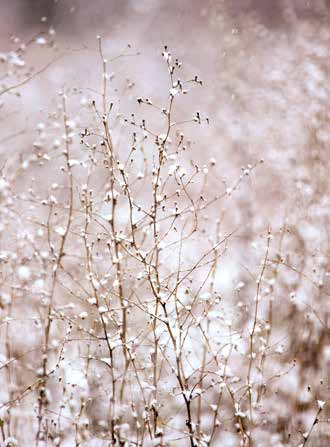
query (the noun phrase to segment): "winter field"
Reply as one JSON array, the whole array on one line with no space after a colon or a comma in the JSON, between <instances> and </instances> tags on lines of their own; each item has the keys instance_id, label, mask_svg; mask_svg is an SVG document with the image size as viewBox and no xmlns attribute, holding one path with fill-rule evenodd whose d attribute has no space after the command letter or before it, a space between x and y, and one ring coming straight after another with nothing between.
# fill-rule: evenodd
<instances>
[{"instance_id":1,"label":"winter field","mask_svg":"<svg viewBox=\"0 0 330 447\"><path fill-rule=\"evenodd\" d=\"M167 0L67 0L63 1L0 0L0 447L152 447L328 447L330 443L330 339L329 335L330 257L330 2L325 0Z\"/></svg>"}]
</instances>

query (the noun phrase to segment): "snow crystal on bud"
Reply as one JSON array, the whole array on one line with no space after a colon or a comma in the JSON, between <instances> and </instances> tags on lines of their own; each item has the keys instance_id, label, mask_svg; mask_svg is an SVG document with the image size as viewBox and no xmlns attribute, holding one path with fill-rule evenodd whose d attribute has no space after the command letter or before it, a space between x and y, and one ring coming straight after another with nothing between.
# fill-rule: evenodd
<instances>
[{"instance_id":1,"label":"snow crystal on bud","mask_svg":"<svg viewBox=\"0 0 330 447\"><path fill-rule=\"evenodd\" d=\"M319 400L317 400L317 403L320 410L324 410L323 409L325 406L325 401Z\"/></svg>"},{"instance_id":2,"label":"snow crystal on bud","mask_svg":"<svg viewBox=\"0 0 330 447\"><path fill-rule=\"evenodd\" d=\"M100 306L98 309L99 313L102 314L107 312L109 310L104 306Z\"/></svg>"},{"instance_id":3,"label":"snow crystal on bud","mask_svg":"<svg viewBox=\"0 0 330 447\"><path fill-rule=\"evenodd\" d=\"M27 280L29 279L31 275L31 272L28 266L23 265L18 268L18 275L21 280Z\"/></svg>"},{"instance_id":4,"label":"snow crystal on bud","mask_svg":"<svg viewBox=\"0 0 330 447\"><path fill-rule=\"evenodd\" d=\"M187 398L185 399L190 400L191 396L190 391L186 390L181 393Z\"/></svg>"},{"instance_id":5,"label":"snow crystal on bud","mask_svg":"<svg viewBox=\"0 0 330 447\"><path fill-rule=\"evenodd\" d=\"M4 190L8 188L8 182L5 182L7 181L3 178L0 178L0 192L6 191Z\"/></svg>"},{"instance_id":6,"label":"snow crystal on bud","mask_svg":"<svg viewBox=\"0 0 330 447\"><path fill-rule=\"evenodd\" d=\"M20 67L26 66L25 65L25 61L20 58L17 53L13 52L10 52L9 55L9 62L13 65Z\"/></svg>"},{"instance_id":7,"label":"snow crystal on bud","mask_svg":"<svg viewBox=\"0 0 330 447\"><path fill-rule=\"evenodd\" d=\"M36 231L36 236L38 237L42 237L44 234L44 230L42 228L38 228Z\"/></svg>"},{"instance_id":8,"label":"snow crystal on bud","mask_svg":"<svg viewBox=\"0 0 330 447\"><path fill-rule=\"evenodd\" d=\"M9 258L9 252L5 251L0 251L0 261L7 261Z\"/></svg>"},{"instance_id":9,"label":"snow crystal on bud","mask_svg":"<svg viewBox=\"0 0 330 447\"><path fill-rule=\"evenodd\" d=\"M174 96L178 94L178 90L175 88L171 88L169 91L170 96L174 97Z\"/></svg>"},{"instance_id":10,"label":"snow crystal on bud","mask_svg":"<svg viewBox=\"0 0 330 447\"><path fill-rule=\"evenodd\" d=\"M59 148L61 144L59 140L57 139L56 138L53 142L53 148L55 149Z\"/></svg>"},{"instance_id":11,"label":"snow crystal on bud","mask_svg":"<svg viewBox=\"0 0 330 447\"><path fill-rule=\"evenodd\" d=\"M49 198L50 203L57 205L55 204L57 204L57 200L55 196L54 195L50 195Z\"/></svg>"},{"instance_id":12,"label":"snow crystal on bud","mask_svg":"<svg viewBox=\"0 0 330 447\"><path fill-rule=\"evenodd\" d=\"M111 190L107 191L107 192L103 200L103 201L107 201L114 200L118 198L119 194L114 188L112 192Z\"/></svg>"},{"instance_id":13,"label":"snow crystal on bud","mask_svg":"<svg viewBox=\"0 0 330 447\"><path fill-rule=\"evenodd\" d=\"M195 390L194 390L196 395L201 395L203 391L202 390L202 389L198 387L199 388L195 388Z\"/></svg>"},{"instance_id":14,"label":"snow crystal on bud","mask_svg":"<svg viewBox=\"0 0 330 447\"><path fill-rule=\"evenodd\" d=\"M159 427L158 426L155 434L158 438L159 437L163 435L163 429Z\"/></svg>"},{"instance_id":15,"label":"snow crystal on bud","mask_svg":"<svg viewBox=\"0 0 330 447\"><path fill-rule=\"evenodd\" d=\"M47 41L45 38L40 36L40 38L39 36L36 40L36 43L39 45L46 45Z\"/></svg>"},{"instance_id":16,"label":"snow crystal on bud","mask_svg":"<svg viewBox=\"0 0 330 447\"><path fill-rule=\"evenodd\" d=\"M184 177L187 173L187 171L181 166L179 167L178 168L178 175L180 178Z\"/></svg>"},{"instance_id":17,"label":"snow crystal on bud","mask_svg":"<svg viewBox=\"0 0 330 447\"><path fill-rule=\"evenodd\" d=\"M14 447L18 446L18 441L13 437L9 437L5 439L4 444L5 447Z\"/></svg>"},{"instance_id":18,"label":"snow crystal on bud","mask_svg":"<svg viewBox=\"0 0 330 447\"><path fill-rule=\"evenodd\" d=\"M169 167L168 171L168 175L171 176L172 176L178 167L178 165L177 164L173 164Z\"/></svg>"},{"instance_id":19,"label":"snow crystal on bud","mask_svg":"<svg viewBox=\"0 0 330 447\"><path fill-rule=\"evenodd\" d=\"M236 418L237 417L243 418L242 419L246 417L246 413L245 413L241 411L237 411L235 414Z\"/></svg>"},{"instance_id":20,"label":"snow crystal on bud","mask_svg":"<svg viewBox=\"0 0 330 447\"><path fill-rule=\"evenodd\" d=\"M40 278L36 280L33 285L33 290L37 292L42 290L45 284L44 280L41 278Z\"/></svg>"},{"instance_id":21,"label":"snow crystal on bud","mask_svg":"<svg viewBox=\"0 0 330 447\"><path fill-rule=\"evenodd\" d=\"M11 296L7 293L6 294L5 292L1 294L0 299L0 303L2 306L10 304L11 300Z\"/></svg>"},{"instance_id":22,"label":"snow crystal on bud","mask_svg":"<svg viewBox=\"0 0 330 447\"><path fill-rule=\"evenodd\" d=\"M167 136L167 135L163 133L164 134L160 134L159 133L158 138L161 143L165 141Z\"/></svg>"},{"instance_id":23,"label":"snow crystal on bud","mask_svg":"<svg viewBox=\"0 0 330 447\"><path fill-rule=\"evenodd\" d=\"M64 236L66 231L64 227L59 227L61 226L57 227L56 226L55 231L56 233L61 236Z\"/></svg>"},{"instance_id":24,"label":"snow crystal on bud","mask_svg":"<svg viewBox=\"0 0 330 447\"><path fill-rule=\"evenodd\" d=\"M222 365L219 370L214 373L218 375L218 376L223 377L227 376L228 377L232 377L232 372L229 366L228 366Z\"/></svg>"},{"instance_id":25,"label":"snow crystal on bud","mask_svg":"<svg viewBox=\"0 0 330 447\"><path fill-rule=\"evenodd\" d=\"M284 347L283 345L279 345L275 350L276 353L281 354L284 352Z\"/></svg>"},{"instance_id":26,"label":"snow crystal on bud","mask_svg":"<svg viewBox=\"0 0 330 447\"><path fill-rule=\"evenodd\" d=\"M171 58L171 54L169 52L165 51L162 53L162 54L165 60L169 62L170 62Z\"/></svg>"},{"instance_id":27,"label":"snow crystal on bud","mask_svg":"<svg viewBox=\"0 0 330 447\"><path fill-rule=\"evenodd\" d=\"M38 131L43 131L45 128L45 124L43 122L39 122L41 123L38 123L36 127Z\"/></svg>"},{"instance_id":28,"label":"snow crystal on bud","mask_svg":"<svg viewBox=\"0 0 330 447\"><path fill-rule=\"evenodd\" d=\"M73 120L66 120L66 122L65 123L68 128L72 130L73 129L76 127L76 122Z\"/></svg>"},{"instance_id":29,"label":"snow crystal on bud","mask_svg":"<svg viewBox=\"0 0 330 447\"><path fill-rule=\"evenodd\" d=\"M92 283L93 287L97 290L100 288L100 284L98 280L94 278L92 278Z\"/></svg>"},{"instance_id":30,"label":"snow crystal on bud","mask_svg":"<svg viewBox=\"0 0 330 447\"><path fill-rule=\"evenodd\" d=\"M80 105L82 106L86 106L88 103L88 101L86 97L82 97L80 101Z\"/></svg>"},{"instance_id":31,"label":"snow crystal on bud","mask_svg":"<svg viewBox=\"0 0 330 447\"><path fill-rule=\"evenodd\" d=\"M235 289L236 291L240 291L245 285L246 284L242 281L241 281L236 285Z\"/></svg>"},{"instance_id":32,"label":"snow crystal on bud","mask_svg":"<svg viewBox=\"0 0 330 447\"><path fill-rule=\"evenodd\" d=\"M79 314L79 318L84 319L88 316L88 313L85 311L84 311Z\"/></svg>"},{"instance_id":33,"label":"snow crystal on bud","mask_svg":"<svg viewBox=\"0 0 330 447\"><path fill-rule=\"evenodd\" d=\"M71 167L79 165L79 160L74 159L70 159L69 161L68 159L68 165Z\"/></svg>"},{"instance_id":34,"label":"snow crystal on bud","mask_svg":"<svg viewBox=\"0 0 330 447\"><path fill-rule=\"evenodd\" d=\"M200 297L201 300L207 301L211 298L211 294L209 292L205 292L201 294Z\"/></svg>"},{"instance_id":35,"label":"snow crystal on bud","mask_svg":"<svg viewBox=\"0 0 330 447\"><path fill-rule=\"evenodd\" d=\"M42 251L41 250L40 255L43 259L47 259L49 256L49 252L45 250L46 251Z\"/></svg>"}]
</instances>

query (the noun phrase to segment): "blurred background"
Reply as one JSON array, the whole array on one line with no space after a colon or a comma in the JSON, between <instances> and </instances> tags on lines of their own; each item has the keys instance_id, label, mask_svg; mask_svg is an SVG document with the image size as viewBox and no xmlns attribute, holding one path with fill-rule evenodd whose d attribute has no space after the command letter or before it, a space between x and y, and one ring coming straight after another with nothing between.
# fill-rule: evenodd
<instances>
[{"instance_id":1,"label":"blurred background","mask_svg":"<svg viewBox=\"0 0 330 447\"><path fill-rule=\"evenodd\" d=\"M10 0L0 0L0 55L14 50L22 42L29 42L39 35L47 40L30 46L27 59L36 72L60 54L61 59L20 89L23 100L13 94L0 100L0 154L2 161L14 154L32 151L33 131L63 87L75 88L89 99L98 94L101 75L96 36L102 35L106 56L110 59L118 55L130 44L129 57L114 61L115 83L111 93L120 112L136 107L136 96L149 97L161 101L167 94L167 75L161 56L164 46L183 61L186 73L200 76L204 87L195 89L184 105L179 102L178 111L184 120L188 109L192 116L197 109L210 118L210 125L190 130L194 159L205 162L212 157L217 161L217 172L208 188L213 191L229 185L239 176L242 166L253 165L263 158L264 162L247 180L244 188L236 194L234 205L226 202L224 219L228 228L240 226L240 238L233 252L223 260L221 287L230 291L240 278L237 265L255 269L261 257L251 255L256 239L271 225L275 235L284 225L288 230L284 251L291 254L285 259L320 285L319 290L288 274L277 297L280 301L278 314L274 318L274 331L278 337L283 335L287 343L287 360L296 359L300 368L299 378L290 377L279 392L282 407L273 409L278 416L285 409L282 424L289 424L291 410L300 416L313 407L311 401L300 402L301 390L312 382L316 388L330 366L330 346L326 336L329 318L330 190L329 176L330 110L330 0L323 0ZM327 427L324 423L319 430L319 447L325 447ZM133 92L125 93L128 104L119 100L128 82L136 83ZM289 300L290 292L302 298L304 305ZM21 130L25 131L13 140L10 136ZM73 116L78 111L70 105ZM314 310L307 312L305 304ZM282 430L279 416L278 431Z\"/></svg>"},{"instance_id":2,"label":"blurred background","mask_svg":"<svg viewBox=\"0 0 330 447\"><path fill-rule=\"evenodd\" d=\"M203 81L204 87L194 92L184 107L202 110L210 119L211 125L198 130L199 139L194 156L203 158L207 155L221 159L220 179L227 180L243 165L265 159L264 169L258 174L258 182L252 179L249 192L242 196L238 220L244 215L247 232L268 220L274 225L281 225L286 217L293 219L292 225L313 243L324 231L324 208L328 203L329 184L326 180L328 164L327 145L330 139L329 84L330 0L238 0L234 1L224 0L96 0L92 2L85 0L0 0L0 53L17 48L17 39L22 42L31 41L39 32L49 36L48 45L31 45L27 56L36 71L49 63L55 52L62 59L26 87L24 103L6 112L10 120L0 121L0 129L7 143L0 143L0 153L6 152L9 143L6 139L11 126L24 128L40 120L40 111L56 97L56 92L66 84L86 90L101 77L96 37L101 34L107 58L117 57L129 43L132 55L140 52L139 56L120 59L111 66L118 80L113 96L122 88L128 78L139 88L133 94L133 99L138 96L157 98L167 90L158 87L168 79L160 58L164 45L168 45L174 56L183 59L186 73L197 74ZM263 218L256 216L255 211L262 202ZM34 106L36 113L25 112Z\"/></svg>"}]
</instances>

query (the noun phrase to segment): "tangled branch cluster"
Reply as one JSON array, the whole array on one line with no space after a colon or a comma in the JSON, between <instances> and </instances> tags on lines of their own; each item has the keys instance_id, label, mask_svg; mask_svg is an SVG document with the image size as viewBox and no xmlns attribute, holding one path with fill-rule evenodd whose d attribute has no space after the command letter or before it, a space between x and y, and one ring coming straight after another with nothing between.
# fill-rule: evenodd
<instances>
[{"instance_id":1,"label":"tangled branch cluster","mask_svg":"<svg viewBox=\"0 0 330 447\"><path fill-rule=\"evenodd\" d=\"M243 227L227 217L231 208L239 207L238 199L249 183L263 168L263 160L255 160L240 169L232 181L220 182L221 160L213 158L200 164L193 161L194 143L183 133L194 125L208 126L208 119L200 112L179 109L192 88L202 89L202 81L196 76L185 78L182 63L165 47L162 56L168 79L165 91L166 103L158 104L153 99L136 96L137 112L127 115L120 112L113 98L113 77L108 70L115 60L108 60L98 36L98 48L102 69L100 87L85 97L79 89L67 86L59 93L54 110L48 112L37 127L33 150L18 157L2 155L0 186L1 287L0 310L1 351L0 362L0 445L71 446L200 446L239 445L247 447L269 445L278 446L307 445L315 429L326 424L326 365L329 349L326 345L327 321L312 306L295 301L301 287L322 301L329 296L322 284L290 260L290 245L294 234L288 224L274 230L266 224L250 251L256 262L254 272L239 263ZM43 71L22 73L27 44L1 58L6 75L0 93L4 109L8 99ZM228 289L223 288L224 260L236 255L240 279ZM306 339L294 340L290 324L298 313L306 314ZM314 368L318 375L311 385L303 375ZM294 399L289 398L289 388L295 383L293 377L297 377L298 391ZM324 256L319 266L325 277L330 273ZM3 137L2 144L15 141L16 133ZM131 91L135 86L128 80L126 90ZM46 40L40 36L37 44L44 45ZM284 402L290 414L281 411Z\"/></svg>"}]
</instances>

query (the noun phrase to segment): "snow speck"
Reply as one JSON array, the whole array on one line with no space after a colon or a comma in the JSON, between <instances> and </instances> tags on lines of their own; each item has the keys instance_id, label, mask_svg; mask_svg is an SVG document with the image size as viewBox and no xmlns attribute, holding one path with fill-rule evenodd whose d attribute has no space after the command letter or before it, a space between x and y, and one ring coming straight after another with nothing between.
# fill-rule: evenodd
<instances>
[{"instance_id":1,"label":"snow speck","mask_svg":"<svg viewBox=\"0 0 330 447\"><path fill-rule=\"evenodd\" d=\"M18 268L18 275L21 280L28 280L31 276L31 272L28 266L23 265Z\"/></svg>"}]
</instances>

